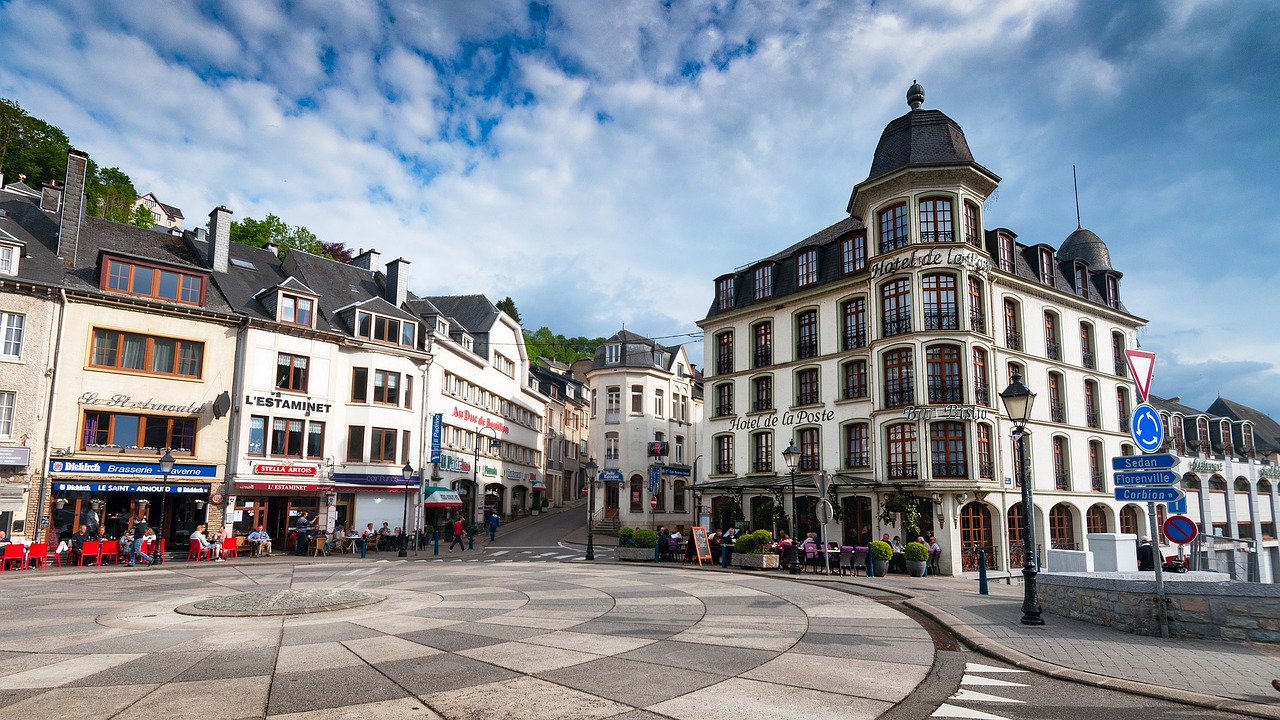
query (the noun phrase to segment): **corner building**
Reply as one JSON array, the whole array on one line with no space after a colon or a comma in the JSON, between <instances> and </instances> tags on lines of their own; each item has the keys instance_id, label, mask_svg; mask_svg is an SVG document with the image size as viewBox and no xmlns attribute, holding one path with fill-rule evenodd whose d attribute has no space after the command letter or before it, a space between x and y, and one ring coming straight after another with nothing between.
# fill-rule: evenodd
<instances>
[{"instance_id":1,"label":"corner building","mask_svg":"<svg viewBox=\"0 0 1280 720\"><path fill-rule=\"evenodd\" d=\"M1143 518L1113 501L1108 457L1130 453L1128 422L1135 394L1123 354L1143 322L1120 303L1120 273L1112 269L1106 245L1090 231L1078 227L1058 246L1020 242L1013 230L985 230L984 204L1001 179L974 160L960 126L942 112L923 109L924 89L914 84L908 92L909 112L887 124L875 151L869 175L853 188L845 218L778 253L716 278L714 300L705 319L708 408L705 445L712 458L707 480L698 487L712 509L713 522L804 533L825 530L826 540L861 546L885 533L908 540L935 533L943 549L942 572L977 571L981 547L991 570L1020 568L1025 527L1008 423L998 396L1017 372L1037 396L1030 423L1027 476L1033 481L1041 555L1049 548L1086 550L1086 532L1120 532L1120 516ZM819 473L829 473L834 519L822 529L815 518ZM792 478L782 453L792 442L799 451L793 501Z\"/></svg>"}]
</instances>

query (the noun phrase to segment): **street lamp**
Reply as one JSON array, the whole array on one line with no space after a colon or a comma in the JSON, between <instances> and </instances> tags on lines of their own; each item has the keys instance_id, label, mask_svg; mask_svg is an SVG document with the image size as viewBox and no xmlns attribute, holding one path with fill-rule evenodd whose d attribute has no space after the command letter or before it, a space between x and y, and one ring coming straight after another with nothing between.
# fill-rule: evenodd
<instances>
[{"instance_id":1,"label":"street lamp","mask_svg":"<svg viewBox=\"0 0 1280 720\"><path fill-rule=\"evenodd\" d=\"M589 497L587 513L587 531L588 529L587 541L586 560L594 560L593 529L594 503L596 475L598 468L597 464L592 456L584 466L587 475L587 479L589 490Z\"/></svg>"},{"instance_id":2,"label":"street lamp","mask_svg":"<svg viewBox=\"0 0 1280 720\"><path fill-rule=\"evenodd\" d=\"M477 518L479 507L480 493L478 479L478 467L480 444L484 430L495 433L490 442L490 450L500 447L500 442L496 435L497 431L487 426L477 426L473 451L473 490L471 502L472 506L469 514L471 524L478 524ZM474 548L474 533L468 533L470 537L470 548Z\"/></svg>"},{"instance_id":3,"label":"street lamp","mask_svg":"<svg viewBox=\"0 0 1280 720\"><path fill-rule=\"evenodd\" d=\"M404 504L404 521L401 527L401 538L398 556L403 558L407 556L408 522L408 518L409 496L410 492L409 485L414 473L414 469L410 463L406 462L402 469L402 476L405 483Z\"/></svg>"},{"instance_id":4,"label":"street lamp","mask_svg":"<svg viewBox=\"0 0 1280 720\"><path fill-rule=\"evenodd\" d=\"M1042 610L1039 604L1036 580L1037 570L1035 559L1035 518L1033 500L1032 479L1027 476L1025 438L1029 433L1026 427L1036 395L1021 382L1021 374L1014 372L1011 384L999 394L1008 416L1013 425L1011 436L1015 445L1016 475L1021 483L1025 547L1023 568L1024 584L1024 596L1021 623L1027 625L1043 625Z\"/></svg>"},{"instance_id":5,"label":"street lamp","mask_svg":"<svg viewBox=\"0 0 1280 720\"><path fill-rule=\"evenodd\" d=\"M160 502L159 515L160 528L157 534L157 540L153 558L156 565L163 565L163 555L162 551L164 542L165 504L167 492L167 480L175 465L175 460L169 448L166 448L163 455L159 460L159 468L163 477Z\"/></svg>"},{"instance_id":6,"label":"street lamp","mask_svg":"<svg viewBox=\"0 0 1280 720\"><path fill-rule=\"evenodd\" d=\"M789 573L795 575L801 574L803 567L798 558L796 532L797 524L796 497L796 476L795 472L802 452L790 441L788 446L782 454L788 468L790 476L792 506L791 535L791 542L788 548L788 558L787 562Z\"/></svg>"}]
</instances>

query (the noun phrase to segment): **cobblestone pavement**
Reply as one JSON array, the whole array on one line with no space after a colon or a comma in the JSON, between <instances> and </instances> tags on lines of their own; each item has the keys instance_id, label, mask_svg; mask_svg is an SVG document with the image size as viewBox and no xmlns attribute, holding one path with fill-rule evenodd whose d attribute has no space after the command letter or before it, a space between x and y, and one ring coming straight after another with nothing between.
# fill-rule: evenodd
<instances>
[{"instance_id":1,"label":"cobblestone pavement","mask_svg":"<svg viewBox=\"0 0 1280 720\"><path fill-rule=\"evenodd\" d=\"M7 717L55 714L85 720L97 718L212 717L227 718L459 718L690 718L875 718L908 695L926 677L935 655L927 631L896 609L828 587L795 583L773 574L738 574L669 567L571 563L443 564L418 561L274 558L213 564L172 562L155 569L94 568L8 573L0 578L6 609L0 621L0 707ZM278 593L313 590L347 591L381 599L370 605L299 615L206 617L178 614L174 609L220 597L219 608L256 613L263 602L278 603Z\"/></svg>"}]
</instances>

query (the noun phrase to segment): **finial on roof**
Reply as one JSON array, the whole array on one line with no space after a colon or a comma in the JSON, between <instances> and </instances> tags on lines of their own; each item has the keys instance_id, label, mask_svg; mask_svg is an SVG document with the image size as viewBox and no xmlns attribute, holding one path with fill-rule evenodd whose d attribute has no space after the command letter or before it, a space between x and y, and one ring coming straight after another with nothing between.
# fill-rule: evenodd
<instances>
[{"instance_id":1,"label":"finial on roof","mask_svg":"<svg viewBox=\"0 0 1280 720\"><path fill-rule=\"evenodd\" d=\"M909 107L913 110L919 109L923 103L925 98L925 93L924 89L917 81L913 81L913 83L908 90L906 97Z\"/></svg>"}]
</instances>

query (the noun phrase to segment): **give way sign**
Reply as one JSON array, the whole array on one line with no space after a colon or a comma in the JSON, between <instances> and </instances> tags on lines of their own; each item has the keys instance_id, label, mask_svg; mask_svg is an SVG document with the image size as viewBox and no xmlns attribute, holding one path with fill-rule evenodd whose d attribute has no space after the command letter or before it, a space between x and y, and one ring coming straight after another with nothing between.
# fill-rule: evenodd
<instances>
[{"instance_id":1,"label":"give way sign","mask_svg":"<svg viewBox=\"0 0 1280 720\"><path fill-rule=\"evenodd\" d=\"M1148 399L1156 356L1154 352L1129 349L1125 349L1124 354L1133 378L1141 397L1141 402L1146 403Z\"/></svg>"}]
</instances>

